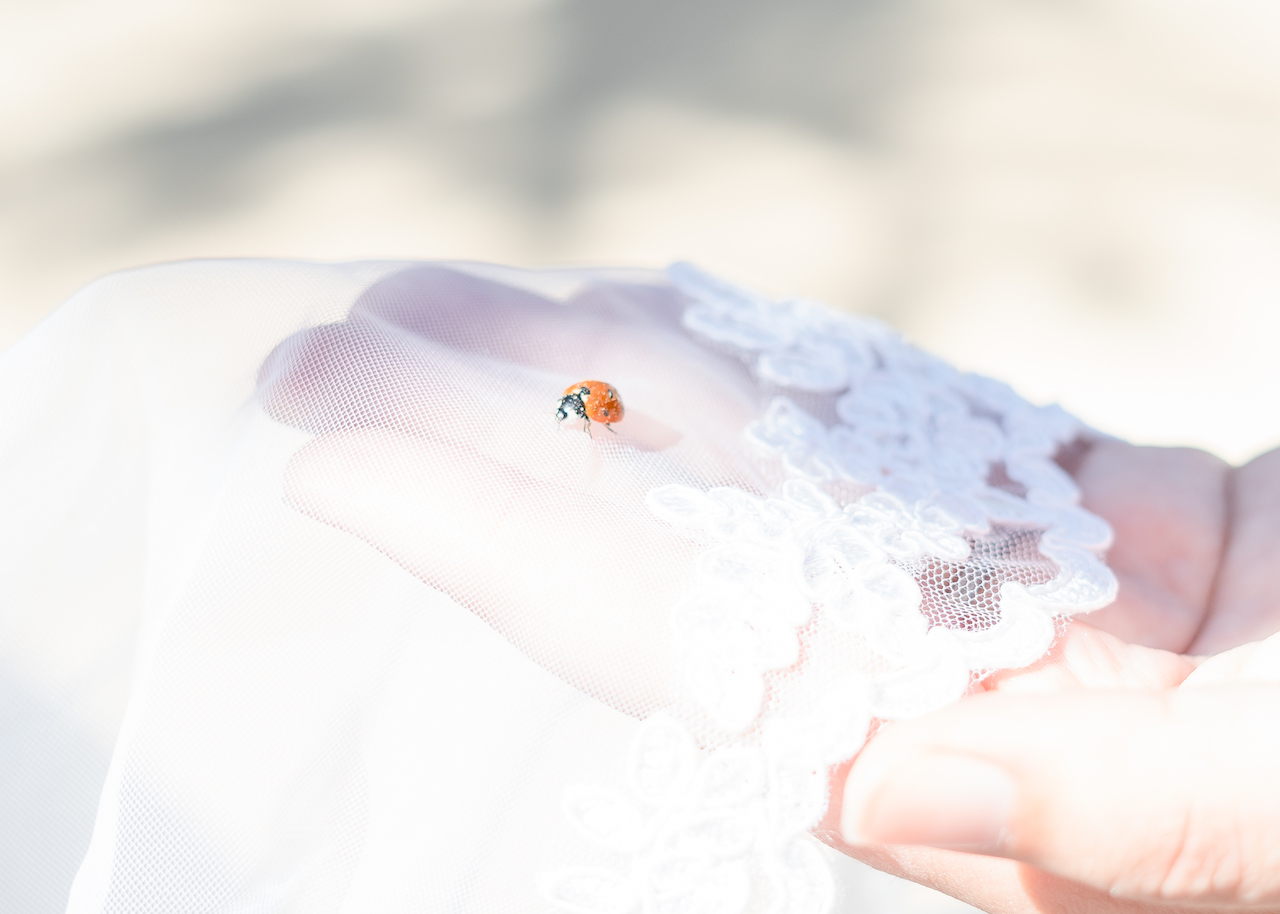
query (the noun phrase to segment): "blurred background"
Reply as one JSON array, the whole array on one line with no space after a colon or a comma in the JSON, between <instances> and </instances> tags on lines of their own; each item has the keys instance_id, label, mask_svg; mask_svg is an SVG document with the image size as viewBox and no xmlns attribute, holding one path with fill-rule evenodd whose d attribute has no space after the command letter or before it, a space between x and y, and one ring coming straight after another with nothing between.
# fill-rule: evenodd
<instances>
[{"instance_id":1,"label":"blurred background","mask_svg":"<svg viewBox=\"0 0 1280 914\"><path fill-rule=\"evenodd\" d=\"M1034 401L1059 401L1101 430L1142 442L1196 444L1240 462L1280 441L1280 4L1267 0L212 0L0 0L0 347L11 343L80 285L107 271L184 257L467 258L527 265L602 264L661 266L680 257L778 296L803 295L883 317L952 362L1009 380Z\"/></svg>"}]
</instances>

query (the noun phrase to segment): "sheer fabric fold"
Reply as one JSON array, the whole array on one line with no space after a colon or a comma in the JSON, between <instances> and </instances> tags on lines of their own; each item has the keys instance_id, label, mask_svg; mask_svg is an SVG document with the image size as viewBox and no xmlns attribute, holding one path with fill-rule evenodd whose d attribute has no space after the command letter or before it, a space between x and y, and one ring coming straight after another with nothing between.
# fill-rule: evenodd
<instances>
[{"instance_id":1,"label":"sheer fabric fold","mask_svg":"<svg viewBox=\"0 0 1280 914\"><path fill-rule=\"evenodd\" d=\"M680 264L667 271L524 271L478 264L215 261L157 266L95 282L0 359L0 654L11 817L8 886L13 909L89 912L253 911L828 912L850 901L838 863L808 834L826 810L828 768L856 753L876 722L914 716L956 700L984 675L1039 659L1067 617L1111 602L1116 583L1102 560L1111 531L1085 510L1053 455L1087 431L1061 409L1029 406L1003 384L956 372L876 322L805 301L773 301ZM589 377L615 386L627 415L610 429L554 421L560 391Z\"/></svg>"}]
</instances>

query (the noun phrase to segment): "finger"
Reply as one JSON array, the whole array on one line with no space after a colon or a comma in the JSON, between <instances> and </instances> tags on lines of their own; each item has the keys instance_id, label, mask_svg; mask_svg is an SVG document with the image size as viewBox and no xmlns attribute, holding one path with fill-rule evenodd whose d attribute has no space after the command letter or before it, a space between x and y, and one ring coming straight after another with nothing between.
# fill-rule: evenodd
<instances>
[{"instance_id":1,"label":"finger","mask_svg":"<svg viewBox=\"0 0 1280 914\"><path fill-rule=\"evenodd\" d=\"M846 781L841 826L846 842L930 845L1010 858L1115 896L1164 903L1280 905L1280 792L1275 787L1275 772L1280 769L1280 689L1272 685L1147 692L1079 692L1031 696L986 693L929 716L889 727L863 752Z\"/></svg>"},{"instance_id":2,"label":"finger","mask_svg":"<svg viewBox=\"0 0 1280 914\"><path fill-rule=\"evenodd\" d=\"M932 888L993 914L1176 914L1186 907L1118 898L1102 890L1050 874L1014 860L921 846L845 843L840 832L841 792L849 769L847 764L833 782L831 807L815 835L835 849L881 871ZM1238 906L1223 907L1196 905L1189 909L1196 914L1214 914L1219 911L1241 911Z\"/></svg>"},{"instance_id":3,"label":"finger","mask_svg":"<svg viewBox=\"0 0 1280 914\"><path fill-rule=\"evenodd\" d=\"M1120 442L1103 441L1091 446L1075 471L1084 507L1110 522L1116 537L1106 559L1120 581L1117 602L1088 616L1089 624L1133 643L1185 654L1204 621L1223 548L1227 519L1226 480L1229 467L1211 454L1188 448L1137 447Z\"/></svg>"},{"instance_id":4,"label":"finger","mask_svg":"<svg viewBox=\"0 0 1280 914\"><path fill-rule=\"evenodd\" d=\"M1185 907L1117 898L1098 889L1041 871L1016 861L924 847L880 845L848 845L829 833L818 836L836 849L881 871L935 889L991 914L1177 914L1188 911ZM1239 907L1198 906L1188 909L1195 914L1216 914L1220 911L1241 911Z\"/></svg>"},{"instance_id":5,"label":"finger","mask_svg":"<svg viewBox=\"0 0 1280 914\"><path fill-rule=\"evenodd\" d=\"M357 430L320 437L292 457L285 474L285 495L292 505L322 521L363 539L413 574L476 613L535 662L618 709L640 716L672 703L678 675L668 619L670 606L689 582L696 548L651 518L577 489L568 481L550 484L493 460L446 443L379 430ZM595 445L581 435L563 437L586 455Z\"/></svg>"},{"instance_id":6,"label":"finger","mask_svg":"<svg viewBox=\"0 0 1280 914\"><path fill-rule=\"evenodd\" d=\"M1261 640L1280 630L1280 590L1275 569L1280 566L1280 449L1275 449L1233 471L1229 487L1231 526L1221 570L1208 617L1191 648L1195 653L1214 654L1248 642Z\"/></svg>"},{"instance_id":7,"label":"finger","mask_svg":"<svg viewBox=\"0 0 1280 914\"><path fill-rule=\"evenodd\" d=\"M689 337L678 321L683 308L670 286L611 282L606 285L584 284L562 302L501 282L438 265L415 265L375 283L353 304L348 321L374 323L395 335L430 340L454 352L481 357L491 363L527 367L557 376L556 394L569 384L592 377L604 380L619 387L629 412L631 393L647 378L662 379L661 389L673 395L667 408L699 425L723 426L722 432L734 433L755 415L758 396L738 361L707 350Z\"/></svg>"},{"instance_id":8,"label":"finger","mask_svg":"<svg viewBox=\"0 0 1280 914\"><path fill-rule=\"evenodd\" d=\"M670 450L683 468L697 479L753 478L756 473L746 456L723 448L758 411L756 397L741 384L741 366L703 352L698 359L683 351L691 342L658 320L631 334L624 323L607 347L596 348L600 315L539 299L530 305L527 294L512 290L513 302L492 306L492 282L468 298L451 285L447 290L454 298L394 299L404 307L397 311L382 301L383 312L370 316L370 308L357 303L349 320L304 331L281 344L265 361L258 378L259 397L267 413L281 422L321 434L357 428L383 428L473 449L551 483L566 471L539 446L557 427L553 416L560 392L583 375L552 375L538 367L510 360L521 354L498 347L487 353L479 351L496 323L524 321L512 335L545 343L552 352L581 352L580 362L621 390L627 414L605 441L647 451Z\"/></svg>"},{"instance_id":9,"label":"finger","mask_svg":"<svg viewBox=\"0 0 1280 914\"><path fill-rule=\"evenodd\" d=\"M1041 693L1077 689L1109 690L1140 689L1162 690L1178 686L1197 668L1194 660L1182 655L1132 644L1082 622L1073 622L1042 659L1025 668L998 672L982 683L983 690L1013 693Z\"/></svg>"},{"instance_id":10,"label":"finger","mask_svg":"<svg viewBox=\"0 0 1280 914\"><path fill-rule=\"evenodd\" d=\"M1131 914L1138 911L1170 911L1162 904L1156 907L1111 897L1107 893L1029 868L1014 861L920 847L871 845L849 846L839 839L842 795L847 768L834 780L823 839L838 849L880 869L950 894L983 910L1004 912L1069 911L1073 914ZM1054 693L1074 689L1167 689L1181 684L1196 667L1188 657L1130 644L1077 621L1067 629L1044 659L1026 668L998 673L983 682L983 689L1014 694Z\"/></svg>"},{"instance_id":11,"label":"finger","mask_svg":"<svg viewBox=\"0 0 1280 914\"><path fill-rule=\"evenodd\" d=\"M572 289L560 289L554 298L513 284L522 277L544 282L550 277L540 274L532 277L515 270L501 269L502 281L440 264L416 264L394 273L368 287L353 304L347 319L351 321L368 321L434 341L455 350L501 362L524 365L552 372L591 375L598 369L657 358L675 370L696 370L707 354L680 330L679 315L684 308L669 285L610 282L606 288L577 279ZM702 359L682 358L681 347L665 337L682 338L686 347L696 347Z\"/></svg>"},{"instance_id":12,"label":"finger","mask_svg":"<svg viewBox=\"0 0 1280 914\"><path fill-rule=\"evenodd\" d=\"M1203 659L1180 685L1185 688L1202 686L1261 682L1280 683L1280 634L1275 634L1260 642L1252 642Z\"/></svg>"}]
</instances>

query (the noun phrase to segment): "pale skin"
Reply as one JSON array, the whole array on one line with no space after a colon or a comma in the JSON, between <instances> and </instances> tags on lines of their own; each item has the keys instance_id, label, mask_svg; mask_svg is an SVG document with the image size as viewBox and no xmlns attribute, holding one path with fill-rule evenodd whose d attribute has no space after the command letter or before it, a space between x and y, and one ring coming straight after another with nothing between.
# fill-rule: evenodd
<instances>
[{"instance_id":1,"label":"pale skin","mask_svg":"<svg viewBox=\"0 0 1280 914\"><path fill-rule=\"evenodd\" d=\"M1073 624L1045 661L990 679L982 692L928 717L884 727L857 760L835 774L832 807L818 835L852 856L996 912L1280 911L1280 681L1259 681L1256 643L1280 630L1280 449L1234 469L1204 452L1100 442L1074 449L1063 461L1083 489L1085 506L1112 522L1117 537L1108 558L1121 583L1118 602ZM689 579L698 550L658 524L635 528L625 477L595 497L596 443L583 434L551 434L557 387L543 404L469 377L434 355L428 373L414 368L412 352L386 368L376 387L390 394L377 402L344 401L343 374L363 360L362 345L339 334L315 349L307 370L264 368L264 404L284 421L326 432L295 455L286 472L285 495L297 508L364 540L473 611L557 674L627 712L642 714L671 700L676 666L665 610ZM664 450L708 424L723 424L722 440L749 419L755 406L743 380L671 328L625 324L629 306L606 297L572 308L517 302L461 310L445 340L412 309L384 316L428 340L467 350L470 317L525 323L524 331L491 339L534 340L533 350L496 353L512 363L577 377L641 376L669 380L674 396L629 404L617 441L644 451ZM414 293L437 292L433 304L493 293L483 281L424 271L403 281ZM463 427L456 409L490 387L503 405L501 420ZM608 588L561 574L562 556L571 553L609 571ZM666 594L655 600L652 569L634 560L639 535L647 556L661 556Z\"/></svg>"},{"instance_id":2,"label":"pale skin","mask_svg":"<svg viewBox=\"0 0 1280 914\"><path fill-rule=\"evenodd\" d=\"M1114 524L1117 542L1108 557L1122 585L1117 603L1074 625L1050 657L1028 669L998 675L983 692L924 719L887 726L836 783L841 790L819 836L874 866L935 887L991 912L1111 912L1237 910L1280 911L1280 652L1250 669L1259 642L1280 629L1280 449L1233 469L1202 451L1095 444L1074 468L1088 507Z\"/></svg>"}]
</instances>

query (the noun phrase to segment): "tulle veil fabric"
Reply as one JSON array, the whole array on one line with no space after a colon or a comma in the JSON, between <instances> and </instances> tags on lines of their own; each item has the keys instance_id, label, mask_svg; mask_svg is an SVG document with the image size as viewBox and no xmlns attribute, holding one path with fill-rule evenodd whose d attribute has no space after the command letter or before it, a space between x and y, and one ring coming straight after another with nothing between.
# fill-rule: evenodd
<instances>
[{"instance_id":1,"label":"tulle veil fabric","mask_svg":"<svg viewBox=\"0 0 1280 914\"><path fill-rule=\"evenodd\" d=\"M807 304L772 305L696 273L592 270L525 271L473 264L200 261L119 273L89 285L0 360L0 907L12 911L125 912L856 911L862 875L807 836L824 766L857 750L871 720L913 715L960 694L977 675L1039 657L1061 617L1108 603L1115 589L1099 559L1110 533L1079 509L1047 457L1081 428L1059 411L1025 411L1011 393L920 360L871 323L846 325ZM591 377L617 386L628 413L615 430L559 427L552 414L564 386ZM892 414L935 437L888 432L865 396L894 371L928 380ZM927 456L954 439L976 454L973 471ZM657 804L696 783L701 805Z\"/></svg>"}]
</instances>

